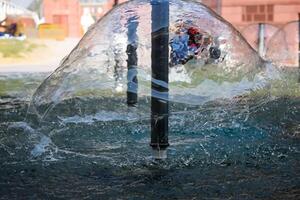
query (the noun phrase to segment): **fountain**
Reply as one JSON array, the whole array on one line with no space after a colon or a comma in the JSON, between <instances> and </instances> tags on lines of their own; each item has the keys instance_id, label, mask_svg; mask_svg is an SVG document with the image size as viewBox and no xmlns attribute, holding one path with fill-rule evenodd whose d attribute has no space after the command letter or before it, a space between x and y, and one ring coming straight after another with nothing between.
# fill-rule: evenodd
<instances>
[{"instance_id":1,"label":"fountain","mask_svg":"<svg viewBox=\"0 0 300 200\"><path fill-rule=\"evenodd\" d=\"M176 105L171 112L179 112L190 107L201 105L207 102L220 99L230 99L240 96L247 95L252 91L265 87L268 77L265 63L250 46L238 31L208 8L200 3L185 1L155 1L137 0L120 5L92 26L77 46L62 62L59 68L44 81L37 90L32 99L29 113L35 115L40 122L48 122L62 118L91 115L95 115L98 111L112 113L112 115L128 116L133 115L136 119L151 113L151 145L154 150L154 157L166 157L165 149L168 145L168 133L169 102ZM75 104L73 108L60 108L68 101L80 101L87 101L85 106ZM96 100L98 105L94 108L90 108L90 101ZM147 100L151 96L151 107Z\"/></svg>"},{"instance_id":2,"label":"fountain","mask_svg":"<svg viewBox=\"0 0 300 200\"><path fill-rule=\"evenodd\" d=\"M287 53L282 46L276 46L276 40L265 41L266 53L263 60L234 27L201 3L184 0L157 1L135 0L117 6L89 29L75 49L63 60L58 68L43 81L45 74L0 74L0 89L0 196L4 199L167 199L293 199L299 198L300 106L300 93L297 72L278 69L272 62L282 64L280 51ZM275 35L279 42L283 41L280 33ZM169 6L169 18L166 12L155 14L167 10ZM255 36L259 36L256 25Z\"/></svg>"}]
</instances>

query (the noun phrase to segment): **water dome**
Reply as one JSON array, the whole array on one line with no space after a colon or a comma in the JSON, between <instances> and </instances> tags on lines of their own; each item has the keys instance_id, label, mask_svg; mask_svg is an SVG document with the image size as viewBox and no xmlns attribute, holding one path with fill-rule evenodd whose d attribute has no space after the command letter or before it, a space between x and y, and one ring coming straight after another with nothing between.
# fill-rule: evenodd
<instances>
[{"instance_id":1,"label":"water dome","mask_svg":"<svg viewBox=\"0 0 300 200\"><path fill-rule=\"evenodd\" d=\"M127 75L127 44L135 43L137 50L137 59L138 97L150 97L151 63L151 2L146 0L138 0L125 3L117 7L92 26L76 47L62 62L58 69L46 79L36 92L32 100L31 111L43 118L55 110L55 106L65 100L77 97L94 97L126 99ZM253 88L258 81L256 76L261 70L262 60L233 26L217 15L207 7L197 2L170 0L170 46L173 39L177 37L180 29L194 28L202 33L204 39L210 40L210 46L217 46L220 51L220 55L216 60L207 55L208 47L204 48L198 58L191 59L184 63L176 63L170 67L169 74L170 83L169 87L170 101L188 104L198 105L204 102L218 98L229 98L246 93ZM103 109L109 109L111 102L102 100ZM113 108L126 107L121 103L117 103ZM134 28L134 36L129 36Z\"/></svg>"},{"instance_id":2,"label":"water dome","mask_svg":"<svg viewBox=\"0 0 300 200\"><path fill-rule=\"evenodd\" d=\"M3 199L15 199L19 197L26 199L204 199L293 199L299 198L300 153L300 93L297 72L282 72L260 58L257 53L231 25L202 4L191 1L170 0L169 26L162 26L157 17L167 21L165 15L153 15L154 7L165 0L150 1L136 0L118 6L99 21L89 30L75 49L62 62L58 69L54 72L42 83L33 96L26 120L27 102L11 96L13 87L17 83L19 90L33 89L38 81L35 73L19 79L1 75L0 79L8 93L0 98L0 161L1 174L0 183ZM154 118L154 122L168 117L169 136L168 159L155 160L151 157L150 132L152 137L152 99L164 108L163 104L169 100L169 110ZM157 66L164 71L165 80L155 77ZM163 65L153 66L153 61L161 60L165 61ZM163 42L153 43L161 38Z\"/></svg>"},{"instance_id":3,"label":"water dome","mask_svg":"<svg viewBox=\"0 0 300 200\"><path fill-rule=\"evenodd\" d=\"M149 130L156 133L168 133L168 128L175 135L174 131L183 130L191 130L186 128L186 124L190 124L190 128L196 125L194 121L195 117L206 118L211 116L198 115L200 107L206 103L227 102L234 101L253 92L268 86L268 79L276 77L272 72L273 67L265 62L234 27L219 16L209 8L198 2L169 0L169 19L153 13L153 2L165 2L161 1L135 0L127 2L115 8L91 27L73 51L62 61L60 66L42 83L33 96L27 117L42 123L58 123L62 125L78 124L86 129L93 127L93 131L84 134L84 138L95 132L100 135L96 140L92 135L83 143L76 139L79 129L74 127L60 133L61 126L50 125L54 129L46 134L47 141L52 141L58 149L65 149L68 142L68 149L77 152L86 152L92 147L97 152L108 145L117 148L127 146L128 136L135 138L130 134L149 135ZM165 61L164 70L160 65L153 71L153 60ZM169 71L163 75L164 79L155 77L158 71ZM167 35L160 30L168 32L168 39L163 41L168 45L161 45L162 37ZM172 119L168 125L168 117L176 118L177 114L182 123L178 124L176 119ZM140 138L145 147L150 136ZM157 53L167 46L169 52ZM170 23L166 26L159 20L166 20ZM154 51L153 41L159 39ZM151 140L159 138L151 134ZM164 131L155 131L153 126ZM169 142L160 142L167 147ZM138 156L131 152L131 156ZM156 20L157 15L160 19ZM132 103L130 98L134 99Z\"/></svg>"}]
</instances>

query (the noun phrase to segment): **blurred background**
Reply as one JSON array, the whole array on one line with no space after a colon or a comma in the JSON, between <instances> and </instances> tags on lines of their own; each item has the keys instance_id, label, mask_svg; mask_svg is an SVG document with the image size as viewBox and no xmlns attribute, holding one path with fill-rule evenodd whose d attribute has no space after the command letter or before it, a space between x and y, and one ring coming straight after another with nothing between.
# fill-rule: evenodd
<instances>
[{"instance_id":1,"label":"blurred background","mask_svg":"<svg viewBox=\"0 0 300 200\"><path fill-rule=\"evenodd\" d=\"M90 26L102 17L116 5L124 2L126 0L0 0L0 72L29 71L52 71L58 67L59 63L75 46ZM242 33L252 47L260 53L263 58L266 54L266 50L269 42L274 35L285 28L286 24L290 22L295 22L299 20L300 12L300 0L198 0L211 8L228 21ZM287 41L297 56L290 62L291 66L298 66L299 28L288 28L289 38L294 38L298 41ZM259 32L263 30L264 43L262 50L259 43Z\"/></svg>"}]
</instances>

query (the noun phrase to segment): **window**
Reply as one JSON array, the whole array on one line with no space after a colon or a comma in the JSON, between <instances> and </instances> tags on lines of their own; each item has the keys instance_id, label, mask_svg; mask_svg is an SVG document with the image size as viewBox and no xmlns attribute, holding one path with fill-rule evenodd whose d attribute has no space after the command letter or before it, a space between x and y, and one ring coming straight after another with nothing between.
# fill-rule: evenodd
<instances>
[{"instance_id":1,"label":"window","mask_svg":"<svg viewBox=\"0 0 300 200\"><path fill-rule=\"evenodd\" d=\"M265 5L252 5L246 6L243 8L242 21L247 22L272 22L274 18L274 6L269 4Z\"/></svg>"}]
</instances>

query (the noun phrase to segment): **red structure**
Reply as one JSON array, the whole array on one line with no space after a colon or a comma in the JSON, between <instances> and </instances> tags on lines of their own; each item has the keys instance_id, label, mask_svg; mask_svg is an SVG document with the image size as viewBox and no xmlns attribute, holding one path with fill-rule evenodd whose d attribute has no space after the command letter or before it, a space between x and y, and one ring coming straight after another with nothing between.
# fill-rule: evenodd
<instances>
[{"instance_id":1,"label":"red structure","mask_svg":"<svg viewBox=\"0 0 300 200\"><path fill-rule=\"evenodd\" d=\"M300 12L300 0L243 0L245 1L237 0L202 0L202 2L212 8L216 11L220 8L220 12L223 17L237 28L241 30L245 27L251 24L260 23L266 23L275 25L280 26L289 22L298 20L298 16Z\"/></svg>"},{"instance_id":2,"label":"red structure","mask_svg":"<svg viewBox=\"0 0 300 200\"><path fill-rule=\"evenodd\" d=\"M64 28L66 32L68 37L80 37L84 34L81 25L81 18L84 12L84 10L88 10L91 15L94 19L96 21L107 13L117 3L121 3L126 0L117 0L119 1L113 0L43 0L43 11L46 23L55 24L59 25Z\"/></svg>"},{"instance_id":3,"label":"red structure","mask_svg":"<svg viewBox=\"0 0 300 200\"><path fill-rule=\"evenodd\" d=\"M115 0L79 0L80 4L83 9L88 9L95 20L97 20L103 16L109 11L111 10L115 3ZM118 3L120 3L119 0Z\"/></svg>"},{"instance_id":4,"label":"red structure","mask_svg":"<svg viewBox=\"0 0 300 200\"><path fill-rule=\"evenodd\" d=\"M66 35L70 37L80 37L82 36L82 32L81 28L80 21L82 14L82 9L80 5L78 0L44 0L43 5L43 11L46 23L58 24L64 28L66 32Z\"/></svg>"},{"instance_id":5,"label":"red structure","mask_svg":"<svg viewBox=\"0 0 300 200\"><path fill-rule=\"evenodd\" d=\"M300 12L300 0L249 0L245 1L233 0L198 0L207 5L220 14L237 28L241 30L250 24L261 23L267 23L280 26L288 22L298 20L298 16ZM95 21L107 13L112 8L115 3L121 3L127 0L44 0L43 7L46 23L58 24L64 28L67 33L67 36L72 37L81 37L83 33L80 21L84 9L88 9Z\"/></svg>"}]
</instances>

